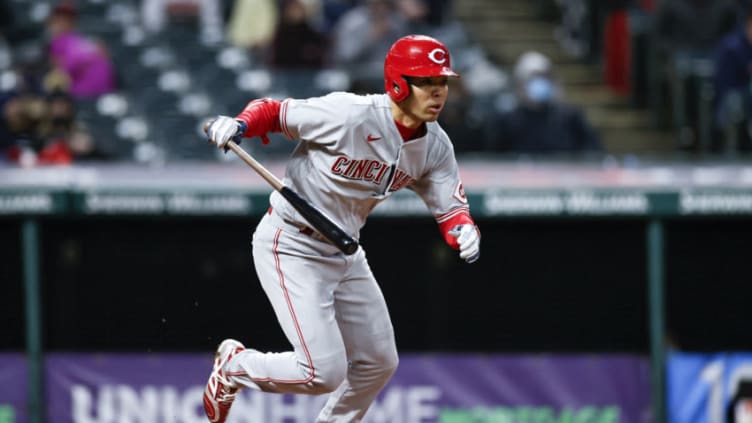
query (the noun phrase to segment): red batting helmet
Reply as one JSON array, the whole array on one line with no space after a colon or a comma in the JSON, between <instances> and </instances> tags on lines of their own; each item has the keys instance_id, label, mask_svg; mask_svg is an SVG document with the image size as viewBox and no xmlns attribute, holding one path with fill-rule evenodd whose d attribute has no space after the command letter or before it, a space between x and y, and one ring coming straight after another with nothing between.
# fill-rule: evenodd
<instances>
[{"instance_id":1,"label":"red batting helmet","mask_svg":"<svg viewBox=\"0 0 752 423\"><path fill-rule=\"evenodd\" d=\"M404 100L409 94L409 86L404 76L421 77L444 76L460 77L451 68L450 56L447 47L439 41L431 37L422 35L408 35L397 40L391 47L386 56L384 67L385 89L394 101L398 102Z\"/></svg>"}]
</instances>

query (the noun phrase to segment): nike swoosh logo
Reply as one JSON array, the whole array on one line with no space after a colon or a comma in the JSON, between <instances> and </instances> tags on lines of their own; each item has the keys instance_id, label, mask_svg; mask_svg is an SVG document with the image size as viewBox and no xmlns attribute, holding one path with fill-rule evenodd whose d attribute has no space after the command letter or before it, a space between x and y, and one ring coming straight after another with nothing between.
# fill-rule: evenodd
<instances>
[{"instance_id":1,"label":"nike swoosh logo","mask_svg":"<svg viewBox=\"0 0 752 423\"><path fill-rule=\"evenodd\" d=\"M370 134L367 137L367 141L370 142L378 140L379 140L383 137L375 137Z\"/></svg>"}]
</instances>

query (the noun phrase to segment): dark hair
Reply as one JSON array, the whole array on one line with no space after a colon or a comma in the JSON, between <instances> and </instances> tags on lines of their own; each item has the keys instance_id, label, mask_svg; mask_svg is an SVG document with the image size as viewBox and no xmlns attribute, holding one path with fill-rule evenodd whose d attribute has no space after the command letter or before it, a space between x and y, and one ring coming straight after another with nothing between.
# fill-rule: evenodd
<instances>
[{"instance_id":1,"label":"dark hair","mask_svg":"<svg viewBox=\"0 0 752 423\"><path fill-rule=\"evenodd\" d=\"M76 19L78 15L78 10L74 4L70 1L63 0L56 5L51 11L50 16L64 16Z\"/></svg>"}]
</instances>

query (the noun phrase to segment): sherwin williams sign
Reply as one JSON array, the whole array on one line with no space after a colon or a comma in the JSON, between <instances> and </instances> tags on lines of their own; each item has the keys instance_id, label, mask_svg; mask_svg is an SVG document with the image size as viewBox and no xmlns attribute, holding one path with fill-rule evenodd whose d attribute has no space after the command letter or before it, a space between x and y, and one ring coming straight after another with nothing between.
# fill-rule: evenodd
<instances>
[{"instance_id":1,"label":"sherwin williams sign","mask_svg":"<svg viewBox=\"0 0 752 423\"><path fill-rule=\"evenodd\" d=\"M649 372L646 358L633 356L477 355L407 355L402 357L398 371L369 411L364 422L375 423L466 423L494 422L517 423L583 423L650 422L649 405ZM211 363L211 354L49 354L46 363L48 421L58 423L74 422L79 423L203 423L202 391ZM234 404L228 423L311 423L327 397L279 395L244 390Z\"/></svg>"}]
</instances>

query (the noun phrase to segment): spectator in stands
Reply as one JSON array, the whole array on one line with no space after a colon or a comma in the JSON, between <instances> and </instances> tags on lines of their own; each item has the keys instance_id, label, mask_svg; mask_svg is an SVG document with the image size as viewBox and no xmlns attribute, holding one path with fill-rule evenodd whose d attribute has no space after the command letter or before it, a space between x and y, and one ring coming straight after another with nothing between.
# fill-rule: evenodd
<instances>
[{"instance_id":1,"label":"spectator in stands","mask_svg":"<svg viewBox=\"0 0 752 423\"><path fill-rule=\"evenodd\" d=\"M730 149L737 148L745 150L752 148L749 132L745 123L752 117L752 93L750 89L752 82L752 2L746 9L745 18L736 30L730 33L717 45L714 55L714 115L717 128L723 131L728 138L726 148Z\"/></svg>"},{"instance_id":2,"label":"spectator in stands","mask_svg":"<svg viewBox=\"0 0 752 423\"><path fill-rule=\"evenodd\" d=\"M690 55L707 55L716 43L737 24L738 10L737 0L664 0L659 3L656 18L656 32L659 46L669 57L679 54Z\"/></svg>"},{"instance_id":3,"label":"spectator in stands","mask_svg":"<svg viewBox=\"0 0 752 423\"><path fill-rule=\"evenodd\" d=\"M75 118L75 103L69 95L61 91L52 92L45 100L43 117L38 124L37 130L41 143L34 150L37 165L54 164L65 165L73 162L73 154L68 145L68 140L71 134Z\"/></svg>"},{"instance_id":4,"label":"spectator in stands","mask_svg":"<svg viewBox=\"0 0 752 423\"><path fill-rule=\"evenodd\" d=\"M468 38L463 26L459 21L448 16L448 6L444 0L396 0L396 4L399 11L405 20L407 26L406 31L410 33L418 33L427 34L444 40L448 47L460 53L469 43ZM458 57L462 55L458 54L454 55Z\"/></svg>"},{"instance_id":5,"label":"spectator in stands","mask_svg":"<svg viewBox=\"0 0 752 423\"><path fill-rule=\"evenodd\" d=\"M594 40L589 30L588 22L597 18L592 14L593 10L589 8L586 0L554 0L553 2L559 10L560 22L555 30L554 35L561 46L567 53L575 57L584 58L591 50L591 44ZM539 8L546 8L541 6L539 1ZM545 10L540 11L545 14Z\"/></svg>"},{"instance_id":6,"label":"spectator in stands","mask_svg":"<svg viewBox=\"0 0 752 423\"><path fill-rule=\"evenodd\" d=\"M485 137L484 124L485 112L478 109L473 95L467 88L462 79L457 80L451 79L448 84L452 95L448 97L438 121L453 142L455 153L460 154L479 152L483 150Z\"/></svg>"},{"instance_id":7,"label":"spectator in stands","mask_svg":"<svg viewBox=\"0 0 752 423\"><path fill-rule=\"evenodd\" d=\"M395 0L365 0L364 3L349 10L342 16L333 29L332 59L334 64L339 66L350 73L353 78L353 91L361 93L374 91L383 88L383 64L384 58L394 40L399 38L407 33L407 29L405 19L396 7Z\"/></svg>"},{"instance_id":8,"label":"spectator in stands","mask_svg":"<svg viewBox=\"0 0 752 423\"><path fill-rule=\"evenodd\" d=\"M67 93L57 90L44 98L24 93L9 98L3 104L3 123L0 127L5 130L5 134L12 138L12 142L7 146L6 155L9 160L25 166L54 164L59 165L71 164L74 160L104 158L105 156L97 147L92 137L76 122L76 105L74 99Z\"/></svg>"},{"instance_id":9,"label":"spectator in stands","mask_svg":"<svg viewBox=\"0 0 752 423\"><path fill-rule=\"evenodd\" d=\"M310 21L309 12L302 0L283 0L281 6L281 19L276 29L274 38L269 50L269 62L273 67L284 68L322 68L327 61L329 40L326 35L315 29Z\"/></svg>"},{"instance_id":10,"label":"spectator in stands","mask_svg":"<svg viewBox=\"0 0 752 423\"><path fill-rule=\"evenodd\" d=\"M22 152L28 152L35 157L35 151L41 147L42 139L39 133L39 124L44 117L46 109L44 100L36 94L16 92L4 94L0 99L0 110L2 114L0 118L0 147L7 158L13 161L20 160Z\"/></svg>"},{"instance_id":11,"label":"spectator in stands","mask_svg":"<svg viewBox=\"0 0 752 423\"><path fill-rule=\"evenodd\" d=\"M6 87L6 91L0 91L0 149L4 153L9 153L11 148L21 146L30 150L36 149L41 145L42 141L38 131L39 123L43 120L45 113L45 87L50 85L49 68L44 46L41 42L25 44L16 50L16 58L12 68L12 84Z\"/></svg>"},{"instance_id":12,"label":"spectator in stands","mask_svg":"<svg viewBox=\"0 0 752 423\"><path fill-rule=\"evenodd\" d=\"M330 33L335 25L339 20L347 11L356 6L359 1L357 0L322 0L321 9L321 25L320 30L326 33Z\"/></svg>"},{"instance_id":13,"label":"spectator in stands","mask_svg":"<svg viewBox=\"0 0 752 423\"><path fill-rule=\"evenodd\" d=\"M142 21L145 29L152 33L158 33L162 31L172 22L187 22L197 24L201 41L208 45L213 45L222 41L224 28L222 5L220 0L141 0Z\"/></svg>"},{"instance_id":14,"label":"spectator in stands","mask_svg":"<svg viewBox=\"0 0 752 423\"><path fill-rule=\"evenodd\" d=\"M593 39L590 43L590 58L602 57L604 80L614 93L624 96L631 94L633 57L639 62L642 51L635 51L631 44L634 35L630 26L630 14L634 13L634 9L639 10L634 0L610 0L601 2L593 2L598 4L591 13L597 22L596 29L591 31Z\"/></svg>"},{"instance_id":15,"label":"spectator in stands","mask_svg":"<svg viewBox=\"0 0 752 423\"><path fill-rule=\"evenodd\" d=\"M252 53L261 54L269 45L273 39L278 21L278 12L276 0L235 0L230 13L227 31L228 41L233 45L247 50Z\"/></svg>"},{"instance_id":16,"label":"spectator in stands","mask_svg":"<svg viewBox=\"0 0 752 423\"><path fill-rule=\"evenodd\" d=\"M587 121L580 109L564 102L559 97L550 59L541 53L534 51L528 51L521 55L515 66L514 73L517 95L517 105L509 110L501 112L492 124L490 142L488 147L490 151L518 154L558 154L596 152L602 151L600 137Z\"/></svg>"},{"instance_id":17,"label":"spectator in stands","mask_svg":"<svg viewBox=\"0 0 752 423\"><path fill-rule=\"evenodd\" d=\"M628 9L644 7L653 0L537 0L538 14L544 18L551 17L559 20L554 32L554 36L562 48L569 54L592 63L599 63L603 53L614 54L611 50L616 47L616 55L626 54L626 46L607 44L615 42L614 37L623 38L628 36L627 19L626 13ZM618 43L624 42L619 39Z\"/></svg>"},{"instance_id":18,"label":"spectator in stands","mask_svg":"<svg viewBox=\"0 0 752 423\"><path fill-rule=\"evenodd\" d=\"M47 112L41 126L41 133L45 141L44 147L40 153L41 163L54 163L63 164L86 159L102 159L107 156L99 149L92 136L77 122L77 108L74 99L66 93L58 91L50 94L46 100Z\"/></svg>"},{"instance_id":19,"label":"spectator in stands","mask_svg":"<svg viewBox=\"0 0 752 423\"><path fill-rule=\"evenodd\" d=\"M398 9L406 21L408 27L407 31L411 33L423 33L427 31L431 31L441 23L429 20L432 6L427 0L396 0Z\"/></svg>"},{"instance_id":20,"label":"spectator in stands","mask_svg":"<svg viewBox=\"0 0 752 423\"><path fill-rule=\"evenodd\" d=\"M701 150L707 147L707 130L699 124L709 120L700 115L701 93L702 86L710 83L708 69L712 64L712 48L722 37L736 26L739 9L738 0L665 0L660 2L656 12L655 25L659 70L657 89L664 91L668 94L660 97L666 102L656 111L660 112L671 111L670 120L677 135L677 143L679 148L687 150Z\"/></svg>"},{"instance_id":21,"label":"spectator in stands","mask_svg":"<svg viewBox=\"0 0 752 423\"><path fill-rule=\"evenodd\" d=\"M105 46L88 38L76 30L78 11L71 3L64 1L56 6L49 17L47 23L47 29L49 37L49 56L52 66L66 76L68 80L68 85L67 89L74 98L90 98L113 91L116 86L115 70Z\"/></svg>"}]
</instances>

